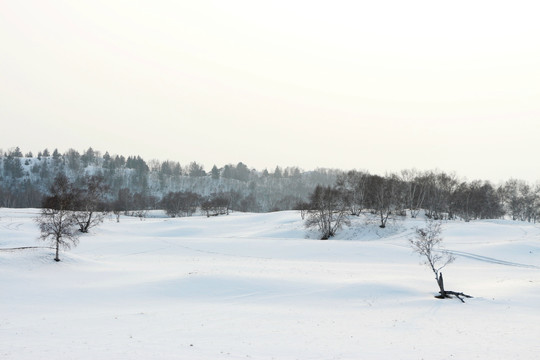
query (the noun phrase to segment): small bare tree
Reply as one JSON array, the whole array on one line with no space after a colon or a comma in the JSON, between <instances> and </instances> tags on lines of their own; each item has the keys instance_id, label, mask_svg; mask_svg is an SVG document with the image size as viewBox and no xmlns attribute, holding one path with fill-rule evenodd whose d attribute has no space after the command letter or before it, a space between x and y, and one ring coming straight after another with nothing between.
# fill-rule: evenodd
<instances>
[{"instance_id":1,"label":"small bare tree","mask_svg":"<svg viewBox=\"0 0 540 360\"><path fill-rule=\"evenodd\" d=\"M424 264L430 267L434 274L440 291L438 292L441 294L435 297L442 299L452 297L449 295L454 295L464 303L463 297L470 298L472 297L460 292L449 291L444 289L443 276L441 270L447 265L451 263L455 260L454 256L442 247L442 241L443 239L441 235L442 229L440 222L429 219L428 220L425 228L417 228L415 238L409 240L411 246L414 251L424 258Z\"/></svg>"},{"instance_id":2,"label":"small bare tree","mask_svg":"<svg viewBox=\"0 0 540 360\"><path fill-rule=\"evenodd\" d=\"M300 201L295 205L294 209L300 211L301 219L304 220L306 219L304 218L308 215L311 205L310 203L304 201Z\"/></svg>"},{"instance_id":3,"label":"small bare tree","mask_svg":"<svg viewBox=\"0 0 540 360\"><path fill-rule=\"evenodd\" d=\"M49 240L56 249L55 261L60 261L59 254L59 248L68 249L78 244L78 236L80 233L76 228L77 223L70 211L58 209L51 209L43 208L41 214L36 220L41 231L40 240Z\"/></svg>"},{"instance_id":4,"label":"small bare tree","mask_svg":"<svg viewBox=\"0 0 540 360\"><path fill-rule=\"evenodd\" d=\"M74 193L71 184L68 179L64 174L59 174L55 179L54 183L51 187L51 196L46 197L43 202L43 207L40 216L35 219L41 231L40 239L45 241L49 240L56 249L55 261L60 261L59 252L59 248L68 249L73 245L77 245L79 232L76 230L77 222L73 215L72 207L74 200Z\"/></svg>"},{"instance_id":5,"label":"small bare tree","mask_svg":"<svg viewBox=\"0 0 540 360\"><path fill-rule=\"evenodd\" d=\"M88 233L89 229L95 227L103 222L105 215L104 197L108 187L103 176L94 175L85 178L83 187L77 191L77 195L74 204L74 209L77 210L73 215L79 227L79 231L83 233Z\"/></svg>"},{"instance_id":6,"label":"small bare tree","mask_svg":"<svg viewBox=\"0 0 540 360\"><path fill-rule=\"evenodd\" d=\"M310 204L305 225L307 228L317 226L321 236L321 240L326 240L334 236L339 229L344 225L349 225L348 212L348 208L343 198L343 194L337 189L329 187L324 187L319 185L315 189L310 198Z\"/></svg>"}]
</instances>

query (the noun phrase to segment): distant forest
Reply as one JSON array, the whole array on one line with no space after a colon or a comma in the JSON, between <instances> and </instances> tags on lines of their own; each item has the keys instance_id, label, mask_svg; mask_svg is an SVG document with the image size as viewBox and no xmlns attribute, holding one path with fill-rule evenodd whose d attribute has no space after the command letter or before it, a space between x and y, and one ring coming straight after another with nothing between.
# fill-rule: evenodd
<instances>
[{"instance_id":1,"label":"distant forest","mask_svg":"<svg viewBox=\"0 0 540 360\"><path fill-rule=\"evenodd\" d=\"M406 170L381 176L372 174L366 171L325 169L304 171L297 167L281 167L259 170L251 168L241 162L207 170L195 161L185 165L172 161L145 160L138 155L125 156L100 152L90 148L82 152L72 149L61 154L57 149L24 153L18 147L4 151L0 150L0 207L40 208L57 174L64 174L76 186L86 184L88 177L98 177L104 189L103 210L112 210L120 204L123 212L142 210L163 209L172 216L191 215L194 209L208 209L209 204L216 203L223 209L247 212L264 212L295 209L305 210L310 208L317 187L331 188L351 215L359 215L363 210L379 214L382 218L390 216L416 216L421 210L429 217L437 219L481 219L510 218L514 220L536 222L540 209L540 186L516 179L509 179L504 183L496 185L484 180L465 181L452 174L439 171Z\"/></svg>"},{"instance_id":2,"label":"distant forest","mask_svg":"<svg viewBox=\"0 0 540 360\"><path fill-rule=\"evenodd\" d=\"M106 187L105 200L112 202L121 200L127 210L163 208L162 200L182 196L198 202L218 197L228 199L232 210L251 212L264 212L291 209L299 202L306 200L317 185L330 185L334 184L340 172L336 170L320 169L303 173L298 167L277 167L271 171L266 170L258 171L242 163L226 165L220 168L214 166L207 171L203 166L194 161L184 165L174 161L145 160L137 155L126 156L103 153L90 148L82 152L70 149L61 154L57 149L24 153L17 147L4 152L0 150L0 207L42 207L42 198L48 194L50 187L59 173L65 174L75 185L84 183L86 176L101 176Z\"/></svg>"}]
</instances>

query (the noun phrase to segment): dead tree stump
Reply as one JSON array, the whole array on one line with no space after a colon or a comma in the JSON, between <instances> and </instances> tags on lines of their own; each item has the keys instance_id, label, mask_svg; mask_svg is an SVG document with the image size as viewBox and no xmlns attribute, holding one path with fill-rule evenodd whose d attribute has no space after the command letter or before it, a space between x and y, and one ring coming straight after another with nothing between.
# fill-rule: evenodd
<instances>
[{"instance_id":1,"label":"dead tree stump","mask_svg":"<svg viewBox=\"0 0 540 360\"><path fill-rule=\"evenodd\" d=\"M448 291L444 289L444 282L442 272L440 272L438 278L436 278L440 291L439 290L439 295L436 295L435 298L442 299L449 298L453 298L452 295L458 298L462 303L466 302L462 299L465 298L472 298L472 296L465 294L462 292Z\"/></svg>"}]
</instances>

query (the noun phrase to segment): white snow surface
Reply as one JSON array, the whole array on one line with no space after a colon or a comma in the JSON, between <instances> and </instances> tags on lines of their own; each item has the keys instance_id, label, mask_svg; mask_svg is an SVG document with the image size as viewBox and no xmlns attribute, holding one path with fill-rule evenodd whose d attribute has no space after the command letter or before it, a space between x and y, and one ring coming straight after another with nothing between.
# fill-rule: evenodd
<instances>
[{"instance_id":1,"label":"white snow surface","mask_svg":"<svg viewBox=\"0 0 540 360\"><path fill-rule=\"evenodd\" d=\"M436 300L437 286L432 273L411 250L407 241L424 220L410 219L395 221L385 229L378 228L376 222L362 216L357 218L333 240L317 240L315 232L306 230L298 212L292 211L261 214L234 213L228 216L213 217L167 218L157 213L143 221L132 217L122 217L119 224L112 217L80 239L80 244L72 250L62 252L59 264L53 261L54 251L38 239L38 228L33 220L40 211L35 209L0 209L0 359L419 359L538 359L540 350L540 227L533 224L501 220L445 223L443 235L446 248L456 256L456 261L443 270L447 290L463 291L475 297L463 303L456 299Z\"/></svg>"}]
</instances>

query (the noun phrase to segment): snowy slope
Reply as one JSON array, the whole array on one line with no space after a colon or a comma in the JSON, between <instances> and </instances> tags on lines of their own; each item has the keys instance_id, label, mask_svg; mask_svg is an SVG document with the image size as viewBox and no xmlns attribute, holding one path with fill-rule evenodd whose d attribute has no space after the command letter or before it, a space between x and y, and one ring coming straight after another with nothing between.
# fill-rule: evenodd
<instances>
[{"instance_id":1,"label":"snowy slope","mask_svg":"<svg viewBox=\"0 0 540 360\"><path fill-rule=\"evenodd\" d=\"M407 240L422 220L399 221L383 230L364 217L358 218L334 240L318 241L314 233L305 230L298 213L293 211L264 214L235 214L219 217L166 218L158 217L141 220L124 216L118 224L112 218L80 239L79 247L61 254L62 262L53 262L53 251L37 240L38 230L33 222L37 209L0 209L0 317L0 359L407 359L537 359L540 348L540 228L532 224L506 221L450 222L444 225L445 245L458 259L443 271L447 288L476 296L463 304L457 300L435 300L436 284L433 276L407 245ZM13 249L26 246L38 248Z\"/></svg>"}]
</instances>

